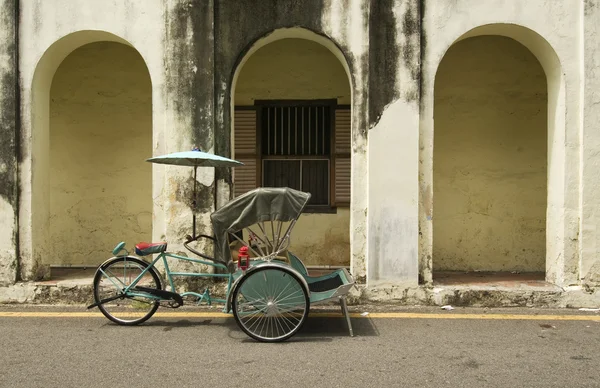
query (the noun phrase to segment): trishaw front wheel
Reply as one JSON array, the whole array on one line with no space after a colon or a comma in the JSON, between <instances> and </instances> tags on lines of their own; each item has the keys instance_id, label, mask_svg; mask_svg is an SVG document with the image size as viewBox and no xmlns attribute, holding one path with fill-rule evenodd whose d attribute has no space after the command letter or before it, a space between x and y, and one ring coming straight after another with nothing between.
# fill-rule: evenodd
<instances>
[{"instance_id":1,"label":"trishaw front wheel","mask_svg":"<svg viewBox=\"0 0 600 388\"><path fill-rule=\"evenodd\" d=\"M290 270L283 268L266 267L257 269L245 275L233 292L233 301L232 305L234 317L239 327L249 336L259 341L266 342L277 342L286 340L296 334L305 322L309 312L310 302L307 291L299 277Z\"/></svg>"}]
</instances>

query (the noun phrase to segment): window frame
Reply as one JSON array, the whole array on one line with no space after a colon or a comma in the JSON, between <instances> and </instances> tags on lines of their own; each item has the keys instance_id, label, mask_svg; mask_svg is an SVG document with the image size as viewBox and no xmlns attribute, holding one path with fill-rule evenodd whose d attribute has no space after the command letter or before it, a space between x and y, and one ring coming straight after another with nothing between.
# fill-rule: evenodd
<instances>
[{"instance_id":1,"label":"window frame","mask_svg":"<svg viewBox=\"0 0 600 388\"><path fill-rule=\"evenodd\" d=\"M256 112L257 121L256 126L256 144L257 166L257 187L263 187L264 177L264 160L328 160L329 166L328 185L328 205L307 205L303 211L304 213L327 214L337 214L337 206L335 203L335 114L336 110L339 106L336 99L313 99L309 100L287 99L275 99L273 100L255 100L254 105ZM263 150L262 141L263 107L298 107L300 106L308 107L313 106L327 106L330 110L330 151L328 156L318 155L308 155L304 156L296 155L264 155Z\"/></svg>"}]
</instances>

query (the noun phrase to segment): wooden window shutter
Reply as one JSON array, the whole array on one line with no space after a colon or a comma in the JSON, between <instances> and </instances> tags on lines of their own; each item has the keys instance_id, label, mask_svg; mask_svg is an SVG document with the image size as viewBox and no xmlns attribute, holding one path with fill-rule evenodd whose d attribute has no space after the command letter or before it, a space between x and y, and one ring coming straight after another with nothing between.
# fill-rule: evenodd
<instances>
[{"instance_id":1,"label":"wooden window shutter","mask_svg":"<svg viewBox=\"0 0 600 388\"><path fill-rule=\"evenodd\" d=\"M252 108L251 109L245 108L235 108L234 119L234 149L235 159L245 164L243 166L233 168L234 196L236 197L254 189L257 187L257 155L258 151L257 146L257 119L256 110Z\"/></svg>"},{"instance_id":2,"label":"wooden window shutter","mask_svg":"<svg viewBox=\"0 0 600 388\"><path fill-rule=\"evenodd\" d=\"M351 148L352 144L351 129L351 112L350 108L344 108L338 107L335 112L334 157L334 169L335 185L334 189L335 197L335 205L341 207L345 207L350 205L351 181Z\"/></svg>"}]
</instances>

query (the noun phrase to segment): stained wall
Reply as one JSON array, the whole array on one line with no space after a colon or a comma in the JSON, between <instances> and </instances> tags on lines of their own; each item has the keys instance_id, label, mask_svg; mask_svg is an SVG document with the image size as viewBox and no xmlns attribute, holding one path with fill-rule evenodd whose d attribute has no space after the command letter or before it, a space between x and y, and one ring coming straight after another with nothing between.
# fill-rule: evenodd
<instances>
[{"instance_id":1,"label":"stained wall","mask_svg":"<svg viewBox=\"0 0 600 388\"><path fill-rule=\"evenodd\" d=\"M18 54L18 26L15 16L17 12L15 1L3 0L0 4L0 286L12 283L19 277L18 262L18 179L17 175L18 161L18 140L17 133L19 125L18 82L17 64Z\"/></svg>"},{"instance_id":2,"label":"stained wall","mask_svg":"<svg viewBox=\"0 0 600 388\"><path fill-rule=\"evenodd\" d=\"M67 56L55 73L50 91L49 158L50 191L49 195L50 231L48 253L43 259L46 265L98 265L104 261L114 245L120 241L125 241L132 245L140 241L150 241L152 231L152 166L144 160L152 156L152 87L146 66L141 56L131 47L117 42L98 42L82 46Z\"/></svg>"},{"instance_id":3,"label":"stained wall","mask_svg":"<svg viewBox=\"0 0 600 388\"><path fill-rule=\"evenodd\" d=\"M259 49L247 60L240 71L236 86L234 102L236 106L252 106L255 100L286 100L336 99L339 104L349 105L351 101L350 85L346 72L339 60L325 47L311 40L289 38L278 40ZM303 214L296 225L293 233L290 249L308 265L350 265L350 215L348 207L338 207L334 214Z\"/></svg>"},{"instance_id":4,"label":"stained wall","mask_svg":"<svg viewBox=\"0 0 600 388\"><path fill-rule=\"evenodd\" d=\"M434 187L436 122L434 118L436 73L444 57L453 44L472 37L490 35L512 38L527 48L540 64L546 77L547 93L547 182L545 240L545 271L547 282L559 285L571 285L580 283L579 263L580 257L579 247L581 212L580 192L582 185L580 168L587 163L581 152L581 95L580 91L582 59L578 43L583 12L583 1L556 2L537 0L525 3L515 2L510 5L502 1L480 2L469 0L453 2L425 2L422 24L423 32L422 77L420 107L419 160L419 272L422 283L431 284L435 260L434 253L436 206Z\"/></svg>"},{"instance_id":5,"label":"stained wall","mask_svg":"<svg viewBox=\"0 0 600 388\"><path fill-rule=\"evenodd\" d=\"M529 50L515 40L500 36L480 36L462 40L451 47L440 64L435 81L434 121L433 190L434 201L433 246L434 270L473 271L545 271L547 172L547 91L545 74L538 61Z\"/></svg>"}]
</instances>

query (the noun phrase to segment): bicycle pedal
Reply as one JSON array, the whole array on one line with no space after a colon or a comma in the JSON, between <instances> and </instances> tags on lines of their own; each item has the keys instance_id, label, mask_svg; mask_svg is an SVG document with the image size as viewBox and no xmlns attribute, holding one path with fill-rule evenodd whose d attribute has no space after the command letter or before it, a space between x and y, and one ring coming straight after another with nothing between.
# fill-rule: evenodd
<instances>
[{"instance_id":1,"label":"bicycle pedal","mask_svg":"<svg viewBox=\"0 0 600 388\"><path fill-rule=\"evenodd\" d=\"M178 301L174 300L168 303L170 308L178 308L184 305L182 304L184 303L178 303Z\"/></svg>"},{"instance_id":2,"label":"bicycle pedal","mask_svg":"<svg viewBox=\"0 0 600 388\"><path fill-rule=\"evenodd\" d=\"M173 308L173 309L181 307L183 304L178 303L178 301L174 300L169 300L167 301L161 301L163 302L159 305L162 307L167 308Z\"/></svg>"}]
</instances>

